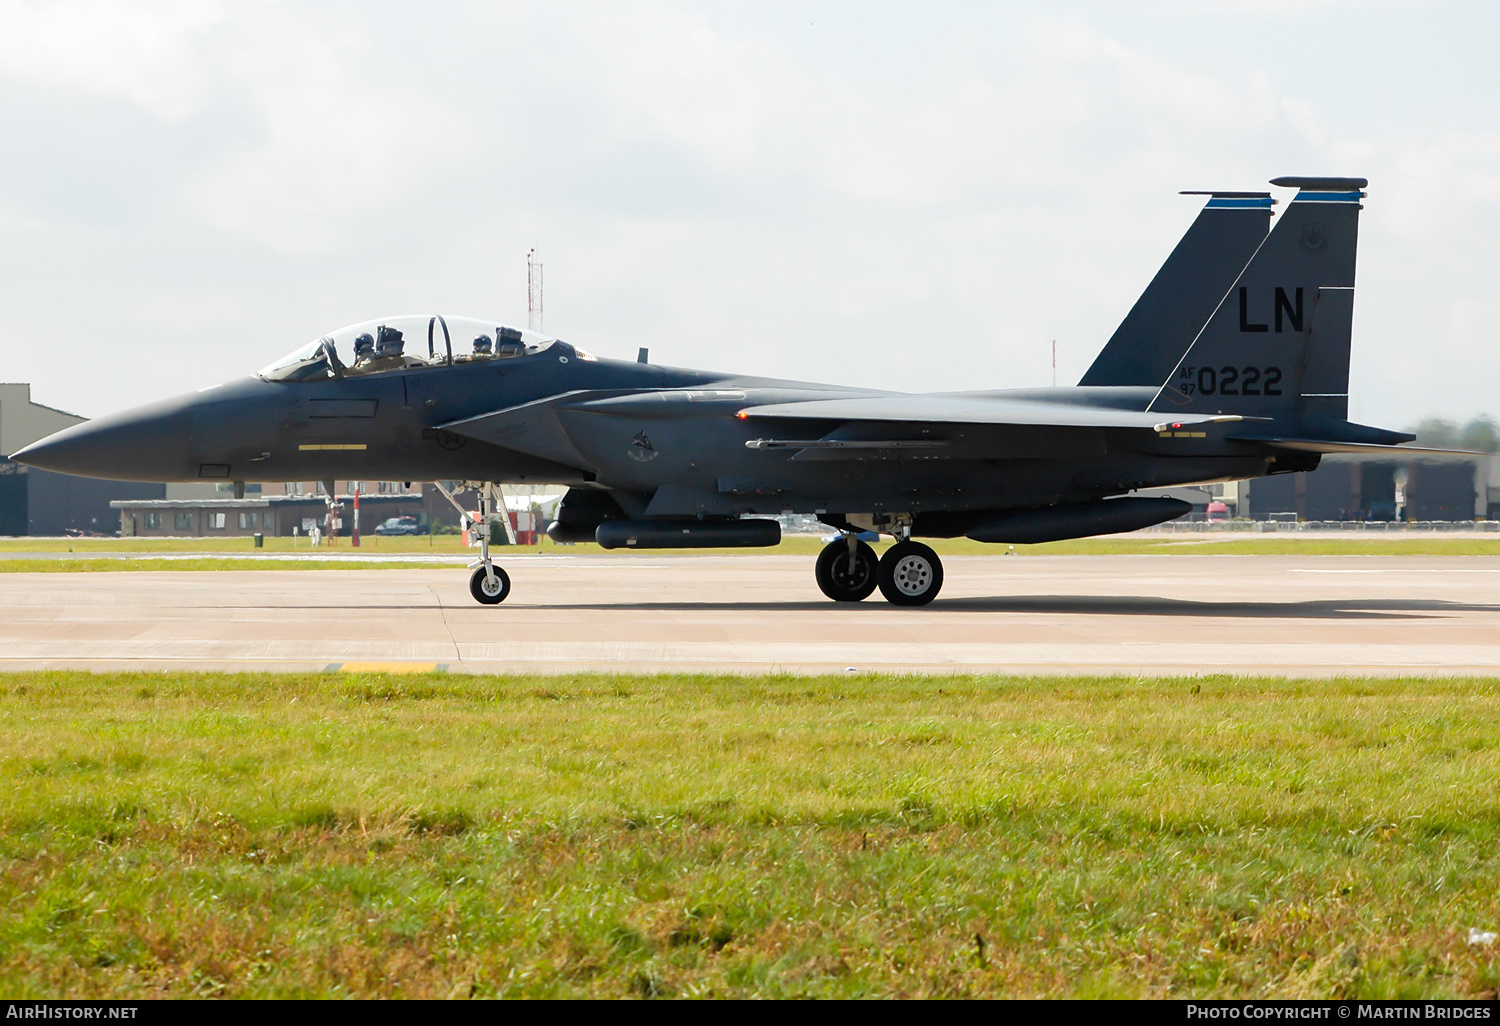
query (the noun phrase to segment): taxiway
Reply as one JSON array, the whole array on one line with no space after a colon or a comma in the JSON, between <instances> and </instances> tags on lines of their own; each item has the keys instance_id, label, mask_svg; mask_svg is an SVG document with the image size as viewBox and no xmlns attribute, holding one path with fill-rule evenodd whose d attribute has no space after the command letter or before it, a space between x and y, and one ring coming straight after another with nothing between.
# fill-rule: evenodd
<instances>
[{"instance_id":1,"label":"taxiway","mask_svg":"<svg viewBox=\"0 0 1500 1026\"><path fill-rule=\"evenodd\" d=\"M446 669L453 672L735 672L1064 673L1374 675L1500 674L1500 557L1301 557L1190 555L950 557L942 597L924 609L893 608L876 596L858 605L831 604L817 592L810 557L647 555L514 556L503 559L515 589L502 607L480 607L469 598L464 569L194 571L190 572L12 573L0 577L0 668L281 670Z\"/></svg>"}]
</instances>

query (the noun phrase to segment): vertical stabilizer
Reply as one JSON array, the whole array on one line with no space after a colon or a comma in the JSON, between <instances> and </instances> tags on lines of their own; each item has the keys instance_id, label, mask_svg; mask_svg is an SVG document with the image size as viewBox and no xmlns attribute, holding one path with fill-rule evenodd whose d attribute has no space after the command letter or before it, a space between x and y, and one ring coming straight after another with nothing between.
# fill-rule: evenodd
<instances>
[{"instance_id":1,"label":"vertical stabilizer","mask_svg":"<svg viewBox=\"0 0 1500 1026\"><path fill-rule=\"evenodd\" d=\"M1304 422L1346 419L1358 221L1364 178L1278 178L1271 183L1300 189L1161 389L1150 409L1157 412L1208 413L1295 419Z\"/></svg>"},{"instance_id":2,"label":"vertical stabilizer","mask_svg":"<svg viewBox=\"0 0 1500 1026\"><path fill-rule=\"evenodd\" d=\"M1183 195L1209 195L1209 200L1078 384L1085 386L1104 385L1159 386L1179 361L1237 276L1267 236L1273 200L1268 193L1218 192L1188 192Z\"/></svg>"}]
</instances>

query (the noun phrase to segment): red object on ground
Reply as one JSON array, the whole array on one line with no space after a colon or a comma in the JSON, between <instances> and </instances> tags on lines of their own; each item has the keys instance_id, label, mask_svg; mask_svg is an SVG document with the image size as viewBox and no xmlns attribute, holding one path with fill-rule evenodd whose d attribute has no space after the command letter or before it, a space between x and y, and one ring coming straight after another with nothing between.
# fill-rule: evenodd
<instances>
[{"instance_id":1,"label":"red object on ground","mask_svg":"<svg viewBox=\"0 0 1500 1026\"><path fill-rule=\"evenodd\" d=\"M538 533L536 525L538 518L536 514L529 511L513 511L509 513L516 540L517 545L534 545L538 543Z\"/></svg>"}]
</instances>

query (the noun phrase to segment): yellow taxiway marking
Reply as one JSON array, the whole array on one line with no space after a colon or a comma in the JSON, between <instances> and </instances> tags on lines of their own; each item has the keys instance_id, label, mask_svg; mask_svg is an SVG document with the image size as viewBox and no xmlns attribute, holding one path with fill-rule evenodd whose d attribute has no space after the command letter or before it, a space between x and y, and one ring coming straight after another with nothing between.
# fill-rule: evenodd
<instances>
[{"instance_id":1,"label":"yellow taxiway marking","mask_svg":"<svg viewBox=\"0 0 1500 1026\"><path fill-rule=\"evenodd\" d=\"M448 664L399 662L346 662L329 664L324 672L373 672L397 674L404 674L438 672L445 672L448 668Z\"/></svg>"},{"instance_id":2,"label":"yellow taxiway marking","mask_svg":"<svg viewBox=\"0 0 1500 1026\"><path fill-rule=\"evenodd\" d=\"M334 451L365 450L368 446L363 443L352 443L348 444L302 444L298 446L299 451Z\"/></svg>"}]
</instances>

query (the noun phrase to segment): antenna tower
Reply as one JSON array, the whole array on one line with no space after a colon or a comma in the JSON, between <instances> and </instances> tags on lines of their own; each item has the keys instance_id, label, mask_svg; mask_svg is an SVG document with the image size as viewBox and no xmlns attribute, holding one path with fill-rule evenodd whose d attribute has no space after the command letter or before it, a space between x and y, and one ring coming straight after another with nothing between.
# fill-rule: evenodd
<instances>
[{"instance_id":1,"label":"antenna tower","mask_svg":"<svg viewBox=\"0 0 1500 1026\"><path fill-rule=\"evenodd\" d=\"M535 331L543 331L543 265L535 259L535 247L528 252L528 329Z\"/></svg>"}]
</instances>

